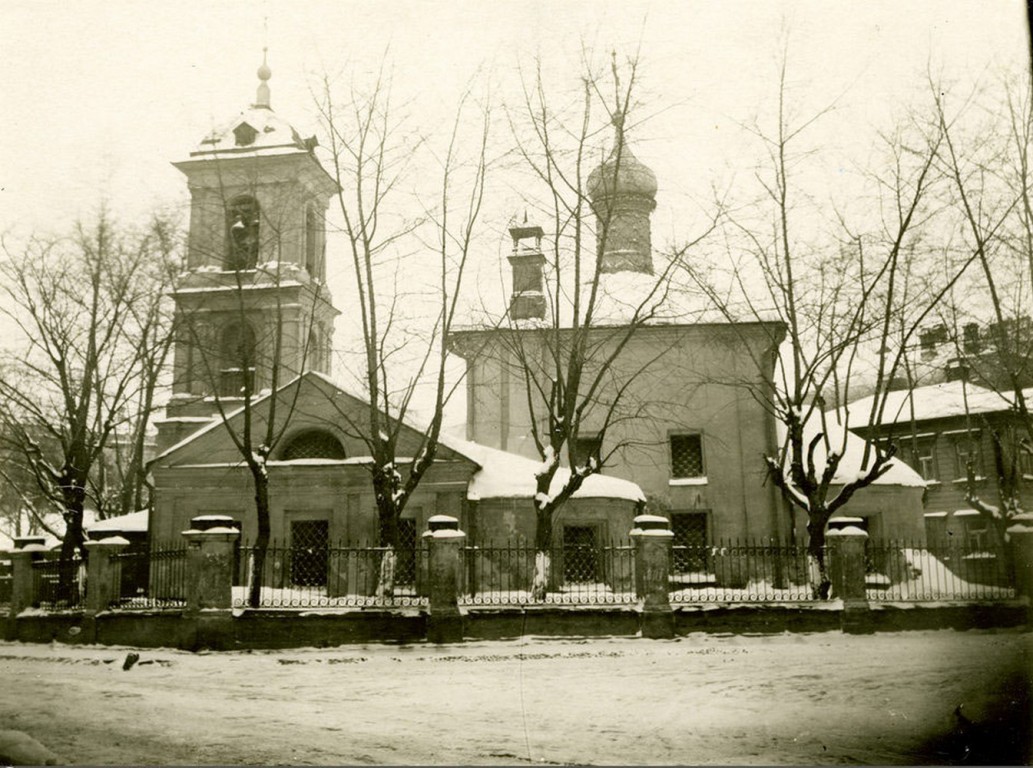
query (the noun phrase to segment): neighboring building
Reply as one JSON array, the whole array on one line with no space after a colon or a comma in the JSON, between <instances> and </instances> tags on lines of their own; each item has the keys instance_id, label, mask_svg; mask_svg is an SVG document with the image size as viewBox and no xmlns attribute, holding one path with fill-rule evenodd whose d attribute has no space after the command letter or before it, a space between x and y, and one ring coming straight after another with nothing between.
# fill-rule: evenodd
<instances>
[{"instance_id":1,"label":"neighboring building","mask_svg":"<svg viewBox=\"0 0 1033 768\"><path fill-rule=\"evenodd\" d=\"M873 427L853 428L860 436L896 444L899 456L921 475L927 485L925 500L925 530L931 540L960 540L977 548L987 543L993 535L987 520L969 505L966 499L968 490L967 467L969 461L973 461L976 477L976 494L996 504L991 431L997 431L1010 439L1020 425L1009 401L1000 394L957 378L951 381L892 392L888 395L880 424ZM1033 454L1023 449L1019 454L1022 491L1026 496L1033 488ZM872 407L871 397L850 404L850 415L866 418ZM1033 388L1025 396L1033 397Z\"/></svg>"},{"instance_id":2,"label":"neighboring building","mask_svg":"<svg viewBox=\"0 0 1033 768\"><path fill-rule=\"evenodd\" d=\"M778 423L763 400L772 389L777 350L785 335L780 321L730 322L705 310L701 298L674 280L647 324L637 328L610 367L610 390L598 395L603 405L587 416L575 455L600 453L598 430L615 388L625 386L619 416L607 427L603 455L619 447L605 464L606 471L639 484L649 497L651 510L670 517L678 544L710 543L719 539L787 538L794 519L773 483L767 482L764 457L778 454ZM525 223L512 227L512 293L508 311L509 327L469 327L452 333L449 349L466 360L467 438L536 459L523 365L548 353L559 339L569 338L569 325L553 322L543 286L542 228ZM589 176L587 189L595 210L612 213L604 246L599 249L601 299L588 343L596 350L588 365L598 366L627 337L628 317L655 291L654 256L651 247L650 214L655 206L656 178L624 145L617 170L613 155ZM856 494L849 508L893 509L920 522L920 481L902 467L903 496L896 495L890 480Z\"/></svg>"},{"instance_id":3,"label":"neighboring building","mask_svg":"<svg viewBox=\"0 0 1033 768\"><path fill-rule=\"evenodd\" d=\"M1020 387L1033 387L1033 320L1023 315L984 325L974 322L966 322L956 332L943 323L926 326L919 332L919 356L911 362L912 380L915 384L927 385L964 379L986 388L1005 391L1013 387L1012 374L1016 375Z\"/></svg>"}]
</instances>

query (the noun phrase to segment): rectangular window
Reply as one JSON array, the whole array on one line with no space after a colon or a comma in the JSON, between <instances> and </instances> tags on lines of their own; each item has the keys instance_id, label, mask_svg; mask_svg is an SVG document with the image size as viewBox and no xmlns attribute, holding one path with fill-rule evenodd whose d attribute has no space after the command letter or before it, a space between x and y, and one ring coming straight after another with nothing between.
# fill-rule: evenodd
<instances>
[{"instance_id":1,"label":"rectangular window","mask_svg":"<svg viewBox=\"0 0 1033 768\"><path fill-rule=\"evenodd\" d=\"M702 435L697 434L672 435L670 439L671 461L671 478L697 478L705 476L704 467L702 441Z\"/></svg>"},{"instance_id":2,"label":"rectangular window","mask_svg":"<svg viewBox=\"0 0 1033 768\"><path fill-rule=\"evenodd\" d=\"M601 438L598 436L579 436L575 442L574 459L576 465L581 466L585 465L590 457L594 459L597 465L600 461L601 449Z\"/></svg>"},{"instance_id":3,"label":"rectangular window","mask_svg":"<svg viewBox=\"0 0 1033 768\"><path fill-rule=\"evenodd\" d=\"M1033 476L1033 452L1024 447L1020 446L1018 449L1018 465L1020 474L1025 477L1029 477Z\"/></svg>"},{"instance_id":4,"label":"rectangular window","mask_svg":"<svg viewBox=\"0 0 1033 768\"><path fill-rule=\"evenodd\" d=\"M935 481L940 479L935 454L935 438L927 437L916 440L906 438L902 440L904 450L903 452L908 464L920 474L922 478L928 481Z\"/></svg>"},{"instance_id":5,"label":"rectangular window","mask_svg":"<svg viewBox=\"0 0 1033 768\"><path fill-rule=\"evenodd\" d=\"M978 433L974 433L970 436L959 436L954 440L955 458L955 478L962 479L967 478L967 470L970 460L973 465L974 474L978 477L982 476L983 471Z\"/></svg>"}]
</instances>

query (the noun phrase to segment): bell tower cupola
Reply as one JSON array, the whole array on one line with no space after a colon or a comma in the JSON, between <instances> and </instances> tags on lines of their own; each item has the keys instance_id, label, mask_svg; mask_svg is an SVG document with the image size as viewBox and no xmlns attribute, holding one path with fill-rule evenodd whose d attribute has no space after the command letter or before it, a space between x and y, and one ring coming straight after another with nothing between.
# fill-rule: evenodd
<instances>
[{"instance_id":1,"label":"bell tower cupola","mask_svg":"<svg viewBox=\"0 0 1033 768\"><path fill-rule=\"evenodd\" d=\"M281 385L308 369L329 374L334 317L338 314L326 285L326 238L324 225L331 198L338 186L316 158L317 139L304 137L272 109L269 84L272 74L264 52L254 104L203 138L186 159L172 164L185 175L190 195L190 216L185 269L173 294L179 332L174 348L173 393L166 422L197 420L218 410L214 399L230 401L261 392L272 385L274 368Z\"/></svg>"}]
</instances>

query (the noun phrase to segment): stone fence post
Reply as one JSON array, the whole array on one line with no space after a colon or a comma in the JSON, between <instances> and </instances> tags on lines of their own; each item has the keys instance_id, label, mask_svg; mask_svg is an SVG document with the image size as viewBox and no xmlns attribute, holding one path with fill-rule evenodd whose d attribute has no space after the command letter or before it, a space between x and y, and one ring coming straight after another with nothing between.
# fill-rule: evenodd
<instances>
[{"instance_id":1,"label":"stone fence post","mask_svg":"<svg viewBox=\"0 0 1033 768\"><path fill-rule=\"evenodd\" d=\"M868 630L866 621L869 607L866 592L865 546L869 535L858 526L848 525L841 528L829 530L826 534L828 565L831 584L831 598L843 600L843 610L842 625L845 632L863 632Z\"/></svg>"},{"instance_id":2,"label":"stone fence post","mask_svg":"<svg viewBox=\"0 0 1033 768\"><path fill-rule=\"evenodd\" d=\"M229 525L208 526L209 518L202 520L196 518L191 521L192 528L181 533L187 542L187 582L186 607L188 612L209 611L214 610L229 611L232 606L232 586L234 574L234 546L240 535L239 530Z\"/></svg>"},{"instance_id":3,"label":"stone fence post","mask_svg":"<svg viewBox=\"0 0 1033 768\"><path fill-rule=\"evenodd\" d=\"M32 605L34 585L32 564L43 556L47 550L41 537L21 537L14 540L14 548L6 553L12 564L11 583L11 593L8 613L10 620L7 639L16 639L12 634L15 629L14 620L17 615Z\"/></svg>"},{"instance_id":4,"label":"stone fence post","mask_svg":"<svg viewBox=\"0 0 1033 768\"><path fill-rule=\"evenodd\" d=\"M671 557L674 536L667 518L653 515L640 515L634 518L635 528L629 532L635 548L635 573L636 595L641 602L642 612L642 637L666 638L674 636L674 622L669 597Z\"/></svg>"},{"instance_id":5,"label":"stone fence post","mask_svg":"<svg viewBox=\"0 0 1033 768\"><path fill-rule=\"evenodd\" d=\"M433 643L461 642L463 638L463 621L458 605L460 582L460 552L467 535L458 529L458 519L445 515L433 515L428 520L428 530L422 535L429 548L429 608L428 639Z\"/></svg>"},{"instance_id":6,"label":"stone fence post","mask_svg":"<svg viewBox=\"0 0 1033 768\"><path fill-rule=\"evenodd\" d=\"M92 616L107 609L111 603L121 598L121 569L114 557L125 549L131 542L120 536L113 536L101 540L85 542L85 546L89 553L87 568L87 583L85 609L86 614Z\"/></svg>"},{"instance_id":7,"label":"stone fence post","mask_svg":"<svg viewBox=\"0 0 1033 768\"><path fill-rule=\"evenodd\" d=\"M1033 600L1033 513L1024 513L1013 517L1007 530L1011 551L1012 560L1014 568L1015 584L1017 594L1024 596Z\"/></svg>"}]
</instances>

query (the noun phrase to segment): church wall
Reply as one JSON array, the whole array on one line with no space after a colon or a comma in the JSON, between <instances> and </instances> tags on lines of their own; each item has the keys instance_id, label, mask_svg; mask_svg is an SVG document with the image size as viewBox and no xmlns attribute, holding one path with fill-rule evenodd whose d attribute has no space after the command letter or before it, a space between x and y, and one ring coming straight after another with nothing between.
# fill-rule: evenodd
<instances>
[{"instance_id":1,"label":"church wall","mask_svg":"<svg viewBox=\"0 0 1033 768\"><path fill-rule=\"evenodd\" d=\"M692 327L651 328L640 330L612 368L613 380L621 380L621 371L636 371L659 353L662 357L636 378L623 400L625 417L609 428L604 453L620 443L626 446L611 458L603 471L637 483L659 504L658 512L699 512L707 515L711 538L770 536L787 523L772 487L764 484L765 468L762 456L774 452L774 423L744 385L761 377L750 353L762 359L770 341L771 328L703 325ZM471 422L468 433L475 440L532 458L538 458L530 434L525 387L517 369L504 366L498 344L468 358L474 374L468 382ZM706 480L672 481L670 435L697 432L702 434ZM587 417L582 432L587 435L600 426L603 410Z\"/></svg>"},{"instance_id":2,"label":"church wall","mask_svg":"<svg viewBox=\"0 0 1033 768\"><path fill-rule=\"evenodd\" d=\"M376 546L378 529L376 506L367 471L363 466L332 466L273 466L269 468L270 486L270 522L272 539L280 546L290 545L290 522L298 520L328 520L330 544L349 546ZM247 468L187 468L166 468L155 471L156 501L150 524L152 542L176 542L195 516L215 514L231 516L241 522L243 541L254 541L258 533L251 476ZM403 518L414 518L417 535L427 529L427 518L434 514L453 514L461 511L465 482L456 479L455 467L443 466L438 478L433 467L403 512Z\"/></svg>"}]
</instances>

